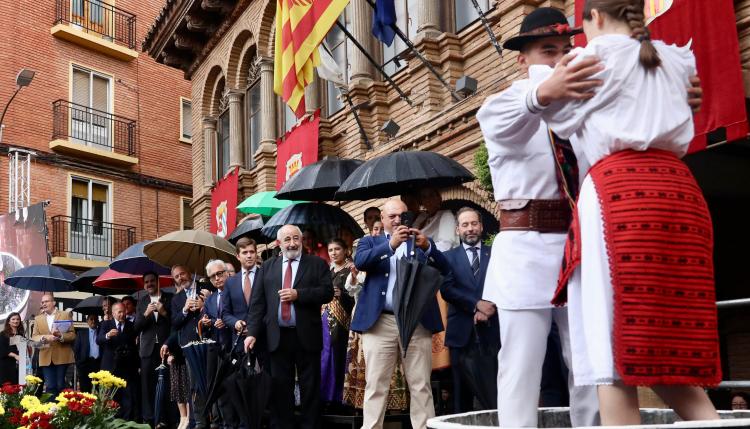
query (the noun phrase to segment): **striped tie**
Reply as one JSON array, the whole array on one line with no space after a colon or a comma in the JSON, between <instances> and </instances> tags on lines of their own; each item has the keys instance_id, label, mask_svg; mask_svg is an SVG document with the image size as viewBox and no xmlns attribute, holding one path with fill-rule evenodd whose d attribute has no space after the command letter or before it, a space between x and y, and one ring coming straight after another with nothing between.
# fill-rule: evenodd
<instances>
[{"instance_id":1,"label":"striped tie","mask_svg":"<svg viewBox=\"0 0 750 429\"><path fill-rule=\"evenodd\" d=\"M476 247L470 247L469 250L471 251L472 255L472 259L471 266L473 274L476 280L478 277L480 266L479 259L478 250Z\"/></svg>"}]
</instances>

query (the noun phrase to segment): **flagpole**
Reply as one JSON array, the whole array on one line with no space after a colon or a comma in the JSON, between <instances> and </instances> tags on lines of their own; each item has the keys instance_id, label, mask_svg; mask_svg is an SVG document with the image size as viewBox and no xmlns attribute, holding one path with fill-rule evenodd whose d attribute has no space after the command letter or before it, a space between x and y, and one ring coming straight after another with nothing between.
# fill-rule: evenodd
<instances>
[{"instance_id":1,"label":"flagpole","mask_svg":"<svg viewBox=\"0 0 750 429\"><path fill-rule=\"evenodd\" d=\"M502 49L491 28L485 14L484 13L479 5L477 0L471 0L472 3L489 37L492 44L502 59L503 58Z\"/></svg>"},{"instance_id":2,"label":"flagpole","mask_svg":"<svg viewBox=\"0 0 750 429\"><path fill-rule=\"evenodd\" d=\"M365 49L348 30L346 27L337 20L336 24L339 28L365 56L370 62L383 76L394 88L398 93L401 99L409 104L409 106L413 106L414 104L389 75L385 72L383 68Z\"/></svg>"},{"instance_id":3,"label":"flagpole","mask_svg":"<svg viewBox=\"0 0 750 429\"><path fill-rule=\"evenodd\" d=\"M372 146L364 129L359 116L357 110L352 101L347 89L339 87L338 89L340 93L346 100L358 126L361 135L364 140L366 145L368 149L372 149Z\"/></svg>"},{"instance_id":4,"label":"flagpole","mask_svg":"<svg viewBox=\"0 0 750 429\"><path fill-rule=\"evenodd\" d=\"M396 24L391 24L389 25L410 50L413 51L418 58L426 67L441 83L450 93L454 101L460 101L461 99L451 86L448 84L434 67L417 49L411 41L400 29ZM369 5L376 11L376 6L373 0L366 0Z\"/></svg>"}]
</instances>

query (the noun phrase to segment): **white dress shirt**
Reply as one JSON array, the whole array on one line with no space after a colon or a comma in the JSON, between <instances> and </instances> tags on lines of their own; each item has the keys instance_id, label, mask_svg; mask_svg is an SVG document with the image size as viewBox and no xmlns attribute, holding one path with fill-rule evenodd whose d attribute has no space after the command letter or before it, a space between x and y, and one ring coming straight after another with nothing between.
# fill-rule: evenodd
<instances>
[{"instance_id":1,"label":"white dress shirt","mask_svg":"<svg viewBox=\"0 0 750 429\"><path fill-rule=\"evenodd\" d=\"M526 100L531 87L529 80L519 80L502 92L488 98L476 114L489 153L489 163L496 200L562 199L556 176L554 156L546 125L538 110L531 111ZM566 233L540 233L536 231L501 231L494 239L484 287L483 298L496 304L499 308L509 310L551 308L550 301L555 290L564 250ZM576 152L582 177L587 168L583 153Z\"/></svg>"},{"instance_id":2,"label":"white dress shirt","mask_svg":"<svg viewBox=\"0 0 750 429\"><path fill-rule=\"evenodd\" d=\"M280 327L296 327L296 315L294 302L291 302L291 315L290 320L286 321L282 320L282 303L280 300L277 314L278 322ZM291 288L293 289L300 261L301 255L292 261L292 275ZM284 281L286 274L287 266L289 259L282 257L282 281L281 285L283 290Z\"/></svg>"},{"instance_id":3,"label":"white dress shirt","mask_svg":"<svg viewBox=\"0 0 750 429\"><path fill-rule=\"evenodd\" d=\"M46 319L48 326L49 332L52 333L53 331L54 323L55 319L56 311L53 311L52 314L46 314Z\"/></svg>"}]
</instances>

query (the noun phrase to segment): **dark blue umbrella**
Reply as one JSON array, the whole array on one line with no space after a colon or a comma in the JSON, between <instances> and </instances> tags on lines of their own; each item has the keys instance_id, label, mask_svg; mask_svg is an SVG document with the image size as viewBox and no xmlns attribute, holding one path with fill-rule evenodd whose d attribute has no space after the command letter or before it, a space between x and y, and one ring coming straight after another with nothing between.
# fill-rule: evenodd
<instances>
[{"instance_id":1,"label":"dark blue umbrella","mask_svg":"<svg viewBox=\"0 0 750 429\"><path fill-rule=\"evenodd\" d=\"M16 270L10 277L5 278L5 283L10 286L26 290L45 292L64 292L73 290L71 284L76 278L74 274L64 269L51 265L33 265Z\"/></svg>"},{"instance_id":2,"label":"dark blue umbrella","mask_svg":"<svg viewBox=\"0 0 750 429\"><path fill-rule=\"evenodd\" d=\"M191 374L191 381L196 389L203 398L208 394L208 380L207 367L208 352L211 345L216 343L212 340L204 340L200 341L194 341L182 346L182 351Z\"/></svg>"},{"instance_id":3,"label":"dark blue umbrella","mask_svg":"<svg viewBox=\"0 0 750 429\"><path fill-rule=\"evenodd\" d=\"M146 240L129 247L121 253L110 263L109 267L121 273L134 274L143 274L147 272L155 272L160 275L170 275L170 269L159 264L148 258L144 253L144 247L152 241Z\"/></svg>"},{"instance_id":4,"label":"dark blue umbrella","mask_svg":"<svg viewBox=\"0 0 750 429\"><path fill-rule=\"evenodd\" d=\"M350 229L355 237L362 237L364 233L360 226L350 215L340 208L322 203L298 203L281 210L268 220L262 230L263 235L272 238L276 238L276 233L282 226L290 224L299 226L303 231L307 229L314 231L319 240L326 241L337 236L339 229L343 227Z\"/></svg>"},{"instance_id":5,"label":"dark blue umbrella","mask_svg":"<svg viewBox=\"0 0 750 429\"><path fill-rule=\"evenodd\" d=\"M158 375L155 394L154 415L154 424L155 426L161 423L162 413L162 409L164 406L166 398L166 393L168 389L166 377L168 369L163 362L155 369Z\"/></svg>"}]
</instances>

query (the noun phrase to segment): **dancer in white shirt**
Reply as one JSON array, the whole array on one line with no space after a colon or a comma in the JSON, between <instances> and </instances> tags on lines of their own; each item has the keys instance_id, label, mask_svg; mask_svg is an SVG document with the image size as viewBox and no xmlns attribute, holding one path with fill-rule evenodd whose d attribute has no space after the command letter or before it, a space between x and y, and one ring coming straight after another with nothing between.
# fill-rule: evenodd
<instances>
[{"instance_id":1,"label":"dancer in white shirt","mask_svg":"<svg viewBox=\"0 0 750 429\"><path fill-rule=\"evenodd\" d=\"M566 264L556 298L557 304L569 299L570 329L574 377L577 385L598 385L602 425L640 424L636 385L649 385L685 420L719 418L701 386L717 385L721 378L713 278L711 224L707 206L691 173L679 159L684 156L693 137L692 113L685 103L685 90L689 77L695 74L695 58L688 49L651 41L643 20L644 0L587 0L584 9L584 29L589 40L587 48L574 51L553 68L531 67L530 107L539 111L556 135L570 139L592 167L582 186L577 205L578 222L574 224L566 251ZM569 68L595 55L604 66L594 77L604 83L587 100L574 100L561 94L559 86ZM568 275L571 283L565 288Z\"/></svg>"}]
</instances>

